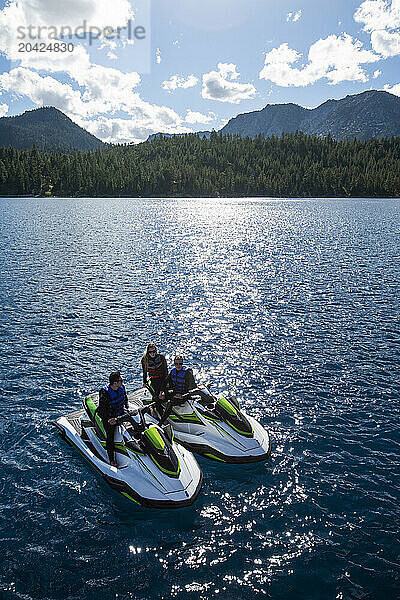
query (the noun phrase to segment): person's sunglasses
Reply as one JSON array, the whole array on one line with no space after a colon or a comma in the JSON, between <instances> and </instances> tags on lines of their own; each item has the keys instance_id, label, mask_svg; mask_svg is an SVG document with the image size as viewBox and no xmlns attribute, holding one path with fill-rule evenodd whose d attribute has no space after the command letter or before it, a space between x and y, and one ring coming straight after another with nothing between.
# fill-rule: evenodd
<instances>
[{"instance_id":1,"label":"person's sunglasses","mask_svg":"<svg viewBox=\"0 0 400 600\"><path fill-rule=\"evenodd\" d=\"M176 362L174 364L178 366L179 366L183 365L183 362L174 361Z\"/></svg>"}]
</instances>

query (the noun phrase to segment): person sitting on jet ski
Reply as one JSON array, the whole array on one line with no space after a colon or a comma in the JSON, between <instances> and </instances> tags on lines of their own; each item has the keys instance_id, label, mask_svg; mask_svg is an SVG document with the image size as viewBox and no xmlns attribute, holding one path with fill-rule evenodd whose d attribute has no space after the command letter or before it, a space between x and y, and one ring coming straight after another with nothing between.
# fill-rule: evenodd
<instances>
[{"instance_id":1,"label":"person sitting on jet ski","mask_svg":"<svg viewBox=\"0 0 400 600\"><path fill-rule=\"evenodd\" d=\"M106 448L111 466L117 467L115 456L114 435L117 424L116 417L120 417L125 413L124 408L129 409L128 400L125 388L123 384L121 373L119 372L112 372L109 377L109 385L100 389L99 394L99 405L97 412L101 418L106 432Z\"/></svg>"},{"instance_id":2,"label":"person sitting on jet ski","mask_svg":"<svg viewBox=\"0 0 400 600\"><path fill-rule=\"evenodd\" d=\"M172 396L178 399L191 390L197 388L192 369L184 367L183 364L184 360L182 356L178 355L174 359L174 367L170 372L168 376L165 380L162 386L162 394L159 395L161 399L165 399L165 392L172 390Z\"/></svg>"},{"instance_id":3,"label":"person sitting on jet ski","mask_svg":"<svg viewBox=\"0 0 400 600\"><path fill-rule=\"evenodd\" d=\"M154 400L157 402L164 381L168 375L168 368L165 356L159 353L155 344L153 343L149 343L141 360L141 363L143 371L143 387L147 387L147 376L149 376L151 384L151 392Z\"/></svg>"}]
</instances>

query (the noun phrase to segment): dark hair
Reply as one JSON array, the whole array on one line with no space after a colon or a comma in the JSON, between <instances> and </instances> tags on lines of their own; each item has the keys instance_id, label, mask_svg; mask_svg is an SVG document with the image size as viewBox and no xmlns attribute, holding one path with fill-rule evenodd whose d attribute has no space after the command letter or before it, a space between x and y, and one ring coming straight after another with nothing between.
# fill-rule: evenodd
<instances>
[{"instance_id":1,"label":"dark hair","mask_svg":"<svg viewBox=\"0 0 400 600\"><path fill-rule=\"evenodd\" d=\"M149 352L149 349L153 347L154 347L157 355L158 351L156 344L152 343L149 343L146 348L144 355L144 356L148 356Z\"/></svg>"},{"instance_id":2,"label":"dark hair","mask_svg":"<svg viewBox=\"0 0 400 600\"><path fill-rule=\"evenodd\" d=\"M142 357L141 361L143 368L147 371L148 366L149 352L149 348L155 347L156 355L158 354L158 350L156 344L152 343L149 343L147 346L145 351Z\"/></svg>"},{"instance_id":3,"label":"dark hair","mask_svg":"<svg viewBox=\"0 0 400 600\"><path fill-rule=\"evenodd\" d=\"M121 374L118 370L117 372L112 372L109 376L109 381L110 385L111 385L121 380L122 379Z\"/></svg>"}]
</instances>

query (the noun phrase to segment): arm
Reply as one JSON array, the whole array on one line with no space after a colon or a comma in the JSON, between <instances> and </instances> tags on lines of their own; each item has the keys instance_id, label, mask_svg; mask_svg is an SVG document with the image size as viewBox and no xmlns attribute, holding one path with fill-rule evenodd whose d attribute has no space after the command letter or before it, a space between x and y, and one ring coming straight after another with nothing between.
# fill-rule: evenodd
<instances>
[{"instance_id":1,"label":"arm","mask_svg":"<svg viewBox=\"0 0 400 600\"><path fill-rule=\"evenodd\" d=\"M161 356L162 366L162 373L163 381L160 388L160 392L159 396L161 400L165 398L165 391L167 388L169 381L168 367L167 364L165 357L163 355L159 355Z\"/></svg>"},{"instance_id":2,"label":"arm","mask_svg":"<svg viewBox=\"0 0 400 600\"><path fill-rule=\"evenodd\" d=\"M125 386L122 386L124 391L124 403L126 410L129 410L129 404L127 395L126 391Z\"/></svg>"},{"instance_id":3,"label":"arm","mask_svg":"<svg viewBox=\"0 0 400 600\"><path fill-rule=\"evenodd\" d=\"M186 393L196 388L198 386L197 385L195 381L192 369L188 369L185 375L185 378L184 393Z\"/></svg>"},{"instance_id":4,"label":"arm","mask_svg":"<svg viewBox=\"0 0 400 600\"><path fill-rule=\"evenodd\" d=\"M164 355L161 355L162 363L162 368L163 372L162 375L164 379L167 377L168 377L168 369L167 362Z\"/></svg>"},{"instance_id":5,"label":"arm","mask_svg":"<svg viewBox=\"0 0 400 600\"><path fill-rule=\"evenodd\" d=\"M146 385L147 381L147 370L146 359L143 357L141 361L142 368L143 374L143 385Z\"/></svg>"},{"instance_id":6,"label":"arm","mask_svg":"<svg viewBox=\"0 0 400 600\"><path fill-rule=\"evenodd\" d=\"M162 393L164 393L166 389L167 389L171 382L170 375L172 374L168 374L164 380L162 384L160 389Z\"/></svg>"},{"instance_id":7,"label":"arm","mask_svg":"<svg viewBox=\"0 0 400 600\"><path fill-rule=\"evenodd\" d=\"M110 399L108 394L104 389L100 389L99 394L99 400L98 413L101 418L104 419L108 420L110 417Z\"/></svg>"}]
</instances>

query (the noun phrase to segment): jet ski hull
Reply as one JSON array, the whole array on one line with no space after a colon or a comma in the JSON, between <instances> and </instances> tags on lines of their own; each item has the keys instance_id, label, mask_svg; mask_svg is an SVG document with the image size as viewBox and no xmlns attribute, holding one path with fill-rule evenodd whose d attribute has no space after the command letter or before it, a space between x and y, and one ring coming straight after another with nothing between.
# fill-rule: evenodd
<instances>
[{"instance_id":1,"label":"jet ski hull","mask_svg":"<svg viewBox=\"0 0 400 600\"><path fill-rule=\"evenodd\" d=\"M163 509L172 509L190 506L196 499L200 492L203 476L195 458L190 451L172 442L172 447L179 463L179 472L169 475L162 471L152 458L139 448L133 449L130 445L125 443L125 438L116 436L115 441L117 468L110 465L105 447L105 440L101 440L85 410L80 410L59 418L54 423L62 438L77 450L97 472L111 488L127 499L144 507Z\"/></svg>"},{"instance_id":2,"label":"jet ski hull","mask_svg":"<svg viewBox=\"0 0 400 600\"><path fill-rule=\"evenodd\" d=\"M267 461L271 454L272 446L269 434L258 421L239 408L238 403L233 404L223 398L218 400L210 395L205 385L198 387L205 398L208 394L213 400L214 411L210 411L205 403L202 403L197 397L187 399L182 405L174 405L167 421L172 425L177 442L192 452L214 461L232 464L244 464ZM139 390L128 398L134 403L150 401L151 396L145 391Z\"/></svg>"}]
</instances>

